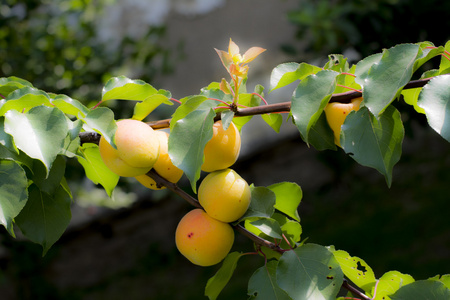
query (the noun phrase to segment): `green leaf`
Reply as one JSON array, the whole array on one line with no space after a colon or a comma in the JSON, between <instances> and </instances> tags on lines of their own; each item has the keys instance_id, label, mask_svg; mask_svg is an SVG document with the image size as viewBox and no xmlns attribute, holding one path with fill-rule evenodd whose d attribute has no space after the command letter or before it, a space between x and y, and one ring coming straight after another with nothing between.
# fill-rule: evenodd
<instances>
[{"instance_id":1,"label":"green leaf","mask_svg":"<svg viewBox=\"0 0 450 300\"><path fill-rule=\"evenodd\" d=\"M137 103L135 106L133 115L132 119L138 120L142 120L146 117L155 109L160 105L162 104L173 105L173 104L165 95L159 94L154 94L149 97L142 102Z\"/></svg>"},{"instance_id":2,"label":"green leaf","mask_svg":"<svg viewBox=\"0 0 450 300\"><path fill-rule=\"evenodd\" d=\"M279 65L273 69L270 78L270 92L274 90L285 86L297 80L301 80L311 74L315 74L321 70L319 67L305 63L300 63L300 64L293 62L284 63Z\"/></svg>"},{"instance_id":3,"label":"green leaf","mask_svg":"<svg viewBox=\"0 0 450 300\"><path fill-rule=\"evenodd\" d=\"M89 113L89 109L77 100L73 99L70 97L62 94L56 95L54 95L50 94L52 100L51 101L52 104L63 112L63 113L72 115L76 117L80 116L82 118L87 117L85 116Z\"/></svg>"},{"instance_id":4,"label":"green leaf","mask_svg":"<svg viewBox=\"0 0 450 300\"><path fill-rule=\"evenodd\" d=\"M117 184L119 180L120 176L111 171L104 163L102 159L100 154L98 145L86 143L79 149L80 156L77 156L78 161L83 167L85 171L87 177L95 184L99 184L103 186L109 197L112 197L112 193Z\"/></svg>"},{"instance_id":5,"label":"green leaf","mask_svg":"<svg viewBox=\"0 0 450 300\"><path fill-rule=\"evenodd\" d=\"M293 300L327 300L335 298L341 287L343 280L343 274L337 261L332 253L326 248L322 246L314 244L305 244L293 250L285 252L279 260L276 275L278 284Z\"/></svg>"},{"instance_id":6,"label":"green leaf","mask_svg":"<svg viewBox=\"0 0 450 300\"><path fill-rule=\"evenodd\" d=\"M261 102L261 99L257 96L253 94L245 93L241 93L243 94L239 94L239 104L245 107L252 107L259 106ZM250 121L253 117L254 116L246 116L244 117L234 118L233 122L237 127L240 131L244 125Z\"/></svg>"},{"instance_id":7,"label":"green leaf","mask_svg":"<svg viewBox=\"0 0 450 300\"><path fill-rule=\"evenodd\" d=\"M66 165L66 161L64 157L58 154L47 176L46 175L46 170L43 164L39 161L35 160L33 165L31 179L37 186L41 191L51 195L54 194L57 189L60 185L65 173Z\"/></svg>"},{"instance_id":8,"label":"green leaf","mask_svg":"<svg viewBox=\"0 0 450 300\"><path fill-rule=\"evenodd\" d=\"M276 220L271 218L257 218L249 223L267 236L277 239L282 239L282 231L280 226Z\"/></svg>"},{"instance_id":9,"label":"green leaf","mask_svg":"<svg viewBox=\"0 0 450 300\"><path fill-rule=\"evenodd\" d=\"M292 97L291 110L295 123L304 141L309 145L309 132L311 128L317 121L331 97L336 85L336 77L339 73L334 71L324 70L312 75L311 75L302 80L294 92Z\"/></svg>"},{"instance_id":10,"label":"green leaf","mask_svg":"<svg viewBox=\"0 0 450 300\"><path fill-rule=\"evenodd\" d=\"M415 281L414 280L413 277L407 274L403 274L397 271L389 271L384 274L379 280L376 286L376 292L374 287L371 295L377 294L374 300L390 300L390 295L395 293L398 289Z\"/></svg>"},{"instance_id":11,"label":"green leaf","mask_svg":"<svg viewBox=\"0 0 450 300\"><path fill-rule=\"evenodd\" d=\"M105 138L108 143L115 147L114 138L115 131L117 130L117 126L114 117L113 111L108 108L104 107L99 107L90 111L85 118L82 119L87 126L88 131L95 131L100 134Z\"/></svg>"},{"instance_id":12,"label":"green leaf","mask_svg":"<svg viewBox=\"0 0 450 300\"><path fill-rule=\"evenodd\" d=\"M298 221L301 221L297 210L303 196L301 188L298 184L291 182L280 182L267 187L274 192L276 196L275 208L281 212Z\"/></svg>"},{"instance_id":13,"label":"green leaf","mask_svg":"<svg viewBox=\"0 0 450 300\"><path fill-rule=\"evenodd\" d=\"M450 75L441 75L430 80L427 85L423 87L417 103L425 112L429 125L446 140L450 142Z\"/></svg>"},{"instance_id":14,"label":"green leaf","mask_svg":"<svg viewBox=\"0 0 450 300\"><path fill-rule=\"evenodd\" d=\"M437 300L450 299L450 290L442 282L431 280L419 280L421 281L416 281L401 288L394 294L390 296L390 300L425 300L423 299L432 300Z\"/></svg>"},{"instance_id":15,"label":"green leaf","mask_svg":"<svg viewBox=\"0 0 450 300\"><path fill-rule=\"evenodd\" d=\"M361 61L356 65L355 73L356 77L356 82L362 86L365 106L376 116L380 115L389 105L394 99L398 97L403 88L411 79L414 69L415 63L420 51L418 44L400 44L383 51L382 55L375 55Z\"/></svg>"},{"instance_id":16,"label":"green leaf","mask_svg":"<svg viewBox=\"0 0 450 300\"><path fill-rule=\"evenodd\" d=\"M58 240L66 229L71 219L71 212L70 207L71 201L70 196L62 186L58 187L54 194L48 194L42 191L33 183L28 189L29 198L25 206L16 218L16 222L22 233L30 240L43 246L43 256L47 252L50 247Z\"/></svg>"},{"instance_id":17,"label":"green leaf","mask_svg":"<svg viewBox=\"0 0 450 300\"><path fill-rule=\"evenodd\" d=\"M248 287L248 295L253 297L250 299L259 300L289 300L291 299L285 291L284 291L277 285L276 278L277 260L273 260L268 262L265 266L258 268L253 274L249 280Z\"/></svg>"},{"instance_id":18,"label":"green leaf","mask_svg":"<svg viewBox=\"0 0 450 300\"><path fill-rule=\"evenodd\" d=\"M418 56L414 64L413 72L414 72L418 69L425 63L431 59L435 57L444 53L444 47L440 46L441 47L434 47L434 44L430 42L424 41L426 42L421 42L416 44L419 45L421 51Z\"/></svg>"},{"instance_id":19,"label":"green leaf","mask_svg":"<svg viewBox=\"0 0 450 300\"><path fill-rule=\"evenodd\" d=\"M16 146L30 157L42 161L44 164L48 173L56 157L63 149L65 139L68 133L68 127L65 115L59 109L42 106L33 107L28 113L20 113L14 110L8 111L5 116L5 131L13 137Z\"/></svg>"},{"instance_id":20,"label":"green leaf","mask_svg":"<svg viewBox=\"0 0 450 300\"><path fill-rule=\"evenodd\" d=\"M242 221L248 218L252 218L256 217L261 218L270 218L274 212L274 207L276 199L275 193L269 189L265 187L257 187L251 186L251 202L247 211L241 219Z\"/></svg>"},{"instance_id":21,"label":"green leaf","mask_svg":"<svg viewBox=\"0 0 450 300\"><path fill-rule=\"evenodd\" d=\"M172 118L170 124L170 130L172 131L175 124L178 120L182 119L195 110L204 102L208 99L206 96L200 95L195 95L193 96L189 96L184 98L180 100L182 103L176 110L172 116Z\"/></svg>"},{"instance_id":22,"label":"green leaf","mask_svg":"<svg viewBox=\"0 0 450 300\"><path fill-rule=\"evenodd\" d=\"M133 80L123 76L115 77L108 80L103 89L102 94L102 102L113 99L128 100L134 100L141 101L145 100L152 95L157 93L157 91L154 87L147 83L141 80Z\"/></svg>"},{"instance_id":23,"label":"green leaf","mask_svg":"<svg viewBox=\"0 0 450 300\"><path fill-rule=\"evenodd\" d=\"M282 115L277 113L272 113L268 114L262 114L261 116L264 121L276 132L278 133L280 132L280 128L282 124L283 120Z\"/></svg>"},{"instance_id":24,"label":"green leaf","mask_svg":"<svg viewBox=\"0 0 450 300\"><path fill-rule=\"evenodd\" d=\"M325 113L322 113L319 117L315 124L311 126L309 133L308 140L310 144L316 149L320 151L327 150L336 150L337 148L334 139L334 134L327 121Z\"/></svg>"},{"instance_id":25,"label":"green leaf","mask_svg":"<svg viewBox=\"0 0 450 300\"><path fill-rule=\"evenodd\" d=\"M440 74L444 74L447 73L450 68L450 61L447 56L443 56L445 55L441 56L441 59L439 67L439 72ZM444 50L448 52L450 52L450 40L448 41L447 41L444 47Z\"/></svg>"},{"instance_id":26,"label":"green leaf","mask_svg":"<svg viewBox=\"0 0 450 300\"><path fill-rule=\"evenodd\" d=\"M228 283L234 272L238 261L242 255L241 253L237 252L232 252L227 255L222 264L221 268L217 271L215 275L209 279L205 288L205 295L211 300L215 300L226 285Z\"/></svg>"},{"instance_id":27,"label":"green leaf","mask_svg":"<svg viewBox=\"0 0 450 300\"><path fill-rule=\"evenodd\" d=\"M45 92L31 87L23 87L25 88L18 89L11 93L9 95L6 99L0 100L0 116L4 116L7 111L12 110L20 111L41 105L51 106L50 99L49 95Z\"/></svg>"},{"instance_id":28,"label":"green leaf","mask_svg":"<svg viewBox=\"0 0 450 300\"><path fill-rule=\"evenodd\" d=\"M12 161L4 160L0 160L0 222L12 236L14 236L13 225L14 218L17 216L24 207L28 198L27 190L28 182L25 172L18 164Z\"/></svg>"},{"instance_id":29,"label":"green leaf","mask_svg":"<svg viewBox=\"0 0 450 300\"><path fill-rule=\"evenodd\" d=\"M23 79L16 77L13 76L9 77L1 77L0 80L0 95L1 95L6 98L12 92L18 89L20 89L24 87L32 87L31 83Z\"/></svg>"},{"instance_id":30,"label":"green leaf","mask_svg":"<svg viewBox=\"0 0 450 300\"><path fill-rule=\"evenodd\" d=\"M302 228L299 222L294 220L292 220L287 217L286 216L279 213L274 213L272 217L273 219L277 220L278 223L281 227L281 229L284 235L288 240L290 244L288 245L284 239L281 242L281 247L285 249L288 249L289 247L293 247L301 240Z\"/></svg>"},{"instance_id":31,"label":"green leaf","mask_svg":"<svg viewBox=\"0 0 450 300\"><path fill-rule=\"evenodd\" d=\"M213 136L213 128L214 118L216 114L212 108L216 105L209 101L204 102L193 111L188 114L183 118L176 121L172 128L169 138L168 149L169 155L175 166L184 171L191 184L192 189L196 194L196 183L200 177L201 169L204 157L203 151L206 144Z\"/></svg>"},{"instance_id":32,"label":"green leaf","mask_svg":"<svg viewBox=\"0 0 450 300\"><path fill-rule=\"evenodd\" d=\"M371 167L376 169L385 176L388 186L391 186L393 166L399 161L401 156L404 133L403 125L400 114L393 106L389 106L382 115L378 119L369 112L367 108L363 107L357 111L352 111L347 117L342 127L341 136L341 143L343 150L361 165Z\"/></svg>"},{"instance_id":33,"label":"green leaf","mask_svg":"<svg viewBox=\"0 0 450 300\"><path fill-rule=\"evenodd\" d=\"M415 88L411 89L408 89L402 90L402 94L406 103L413 106L416 111L420 113L425 114L425 110L423 108L419 107L417 103L420 93L422 90L422 88Z\"/></svg>"},{"instance_id":34,"label":"green leaf","mask_svg":"<svg viewBox=\"0 0 450 300\"><path fill-rule=\"evenodd\" d=\"M332 252L333 253L339 264L345 276L353 282L353 283L366 292L370 293L375 285L376 279L373 271L369 265L363 260L357 257L352 257L348 252L341 250L337 250Z\"/></svg>"}]
</instances>

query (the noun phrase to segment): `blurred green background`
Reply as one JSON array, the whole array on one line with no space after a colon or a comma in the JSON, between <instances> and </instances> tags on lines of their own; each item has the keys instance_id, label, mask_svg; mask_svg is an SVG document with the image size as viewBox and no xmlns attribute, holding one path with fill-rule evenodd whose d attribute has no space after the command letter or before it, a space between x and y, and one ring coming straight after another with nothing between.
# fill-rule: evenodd
<instances>
[{"instance_id":1,"label":"blurred green background","mask_svg":"<svg viewBox=\"0 0 450 300\"><path fill-rule=\"evenodd\" d=\"M112 76L124 75L145 80L157 87L173 91L176 97L188 96L183 91L198 90L206 84L225 76L209 42L219 49L226 49L230 37L250 46L264 42L273 55L266 56L267 67L256 64L257 76L268 79L271 68L286 61L321 63L332 53L343 53L355 61L399 43L426 41L442 46L448 39L450 2L385 0L374 1L238 0L193 1L173 0L130 0L122 1L104 0L22 1L2 0L0 6L0 77L15 76L28 80L42 90L69 95L90 106L98 102L103 84ZM448 143L429 128L424 117L399 102L395 104L402 112L406 133L401 161L395 167L392 187L388 188L382 176L375 171L358 165L341 151L317 151L306 146L297 134L289 134L262 147L250 146L234 167L250 184L267 185L282 181L295 181L302 187L304 196L299 212L302 219L303 237L314 243L335 246L363 259L372 267L378 277L390 270L397 270L421 279L450 272L449 187L450 148ZM177 252L172 238L178 220L191 208L187 203L166 191L152 192L129 180L121 180L113 201L85 178L81 168L74 162L68 161L68 178L74 194L73 222L67 232L44 258L38 246L19 238L13 239L2 229L0 237L0 293L3 299L189 299L201 299L206 282L216 271L218 267L202 268L193 266ZM246 299L247 279L265 261L260 257L247 255L240 260L235 276L218 299ZM117 101L109 104L118 118L130 115L132 104ZM234 251L252 252L252 243L238 235ZM169 117L170 109L156 111L152 118ZM204 47L214 59L212 64L203 53ZM243 138L250 138L254 133L246 132ZM179 184L188 189L185 180Z\"/></svg>"}]
</instances>

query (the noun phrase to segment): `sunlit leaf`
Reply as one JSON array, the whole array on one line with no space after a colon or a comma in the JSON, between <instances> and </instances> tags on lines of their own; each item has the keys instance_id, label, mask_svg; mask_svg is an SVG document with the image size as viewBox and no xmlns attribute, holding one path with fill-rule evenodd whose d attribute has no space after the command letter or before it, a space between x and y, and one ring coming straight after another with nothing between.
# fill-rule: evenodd
<instances>
[{"instance_id":1,"label":"sunlit leaf","mask_svg":"<svg viewBox=\"0 0 450 300\"><path fill-rule=\"evenodd\" d=\"M62 150L64 145L64 141L68 133L68 127L65 115L59 109L42 106L33 107L28 113L20 113L14 110L8 111L5 116L5 131L13 137L16 146L30 157L37 159L43 162L48 172L51 168L52 164L56 157Z\"/></svg>"},{"instance_id":2,"label":"sunlit leaf","mask_svg":"<svg viewBox=\"0 0 450 300\"><path fill-rule=\"evenodd\" d=\"M425 111L428 122L431 127L445 139L450 142L450 75L441 75L430 80L428 84L422 88L417 104L421 108Z\"/></svg>"},{"instance_id":3,"label":"sunlit leaf","mask_svg":"<svg viewBox=\"0 0 450 300\"><path fill-rule=\"evenodd\" d=\"M142 120L146 117L155 109L160 105L162 104L173 105L173 103L164 95L158 94L154 94L143 101L136 104L134 110L133 116L132 118L136 120Z\"/></svg>"},{"instance_id":4,"label":"sunlit leaf","mask_svg":"<svg viewBox=\"0 0 450 300\"><path fill-rule=\"evenodd\" d=\"M284 63L279 65L273 69L270 78L270 86L269 90L272 91L279 88L283 87L297 80L301 80L311 74L314 74L322 70L321 68L316 66L305 63L300 63L290 62L288 63Z\"/></svg>"},{"instance_id":5,"label":"sunlit leaf","mask_svg":"<svg viewBox=\"0 0 450 300\"><path fill-rule=\"evenodd\" d=\"M376 294L375 300L391 300L390 295L394 294L398 290L403 286L407 285L414 282L414 278L407 274L403 274L397 271L389 271L384 274L379 280L376 286L376 292L375 289L375 285L373 288L372 295Z\"/></svg>"},{"instance_id":6,"label":"sunlit leaf","mask_svg":"<svg viewBox=\"0 0 450 300\"><path fill-rule=\"evenodd\" d=\"M32 87L31 83L23 79L16 77L12 76L10 77L1 77L0 80L0 95L4 98L8 97L9 94L14 91L18 89L20 89L24 87Z\"/></svg>"},{"instance_id":7,"label":"sunlit leaf","mask_svg":"<svg viewBox=\"0 0 450 300\"><path fill-rule=\"evenodd\" d=\"M356 66L355 72L356 78L356 82L362 86L363 92L364 103L375 116L381 114L400 93L403 88L411 79L414 70L414 66L417 58L420 53L420 47L416 44L401 44L385 50L381 55L373 55L359 62Z\"/></svg>"},{"instance_id":8,"label":"sunlit leaf","mask_svg":"<svg viewBox=\"0 0 450 300\"><path fill-rule=\"evenodd\" d=\"M261 115L262 119L276 132L278 133L280 132L280 128L282 124L283 120L282 115L277 113L272 113L268 114L265 114Z\"/></svg>"},{"instance_id":9,"label":"sunlit leaf","mask_svg":"<svg viewBox=\"0 0 450 300\"><path fill-rule=\"evenodd\" d=\"M171 122L171 133L169 137L168 151L171 159L175 166L184 171L191 184L192 190L196 193L196 183L200 177L201 169L204 157L203 151L206 144L213 136L213 128L215 113L213 109L215 104L208 101L201 103L195 110L189 113L182 119L178 119L175 123Z\"/></svg>"},{"instance_id":10,"label":"sunlit leaf","mask_svg":"<svg viewBox=\"0 0 450 300\"><path fill-rule=\"evenodd\" d=\"M118 182L120 177L109 169L104 163L102 159L100 154L98 145L86 143L80 148L80 154L77 158L79 163L82 165L85 171L86 175L93 183L102 185L105 190L110 198L112 195L112 193Z\"/></svg>"},{"instance_id":11,"label":"sunlit leaf","mask_svg":"<svg viewBox=\"0 0 450 300\"><path fill-rule=\"evenodd\" d=\"M45 105L50 106L50 99L49 95L45 92L31 87L23 87L25 88L18 89L9 94L9 95L6 99L0 100L0 116L3 116L7 111L12 110L20 111L41 105Z\"/></svg>"},{"instance_id":12,"label":"sunlit leaf","mask_svg":"<svg viewBox=\"0 0 450 300\"><path fill-rule=\"evenodd\" d=\"M301 188L298 184L291 182L280 182L267 187L274 192L276 196L275 208L285 214L298 221L301 221L298 212L298 207L301 201L303 195Z\"/></svg>"},{"instance_id":13,"label":"sunlit leaf","mask_svg":"<svg viewBox=\"0 0 450 300\"><path fill-rule=\"evenodd\" d=\"M105 138L108 143L115 147L114 138L113 139L117 127L114 116L114 113L109 108L103 107L99 107L92 110L87 114L85 118L82 119L87 126L88 131L95 131L100 134Z\"/></svg>"},{"instance_id":14,"label":"sunlit leaf","mask_svg":"<svg viewBox=\"0 0 450 300\"><path fill-rule=\"evenodd\" d=\"M249 207L246 213L241 219L242 220L249 218L259 217L266 218L270 218L274 212L274 207L276 199L275 193L269 189L265 187L257 187L251 186L251 202Z\"/></svg>"},{"instance_id":15,"label":"sunlit leaf","mask_svg":"<svg viewBox=\"0 0 450 300\"><path fill-rule=\"evenodd\" d=\"M63 113L72 115L76 117L80 116L84 117L89 113L89 109L80 102L77 100L71 98L71 97L64 95L61 94L57 95L50 95L52 99L51 102L54 106L60 109Z\"/></svg>"},{"instance_id":16,"label":"sunlit leaf","mask_svg":"<svg viewBox=\"0 0 450 300\"><path fill-rule=\"evenodd\" d=\"M350 256L348 252L341 250L337 250L332 252L333 253L339 264L345 276L349 279L356 285L365 291L370 293L375 285L376 279L374 273L372 269L365 261L360 258Z\"/></svg>"},{"instance_id":17,"label":"sunlit leaf","mask_svg":"<svg viewBox=\"0 0 450 300\"><path fill-rule=\"evenodd\" d=\"M127 100L133 100L142 101L146 99L152 95L157 93L157 91L154 87L147 83L141 80L133 80L128 78L124 76L117 76L119 77L114 77L108 80L103 89L102 94L102 102L105 101L114 99Z\"/></svg>"}]
</instances>

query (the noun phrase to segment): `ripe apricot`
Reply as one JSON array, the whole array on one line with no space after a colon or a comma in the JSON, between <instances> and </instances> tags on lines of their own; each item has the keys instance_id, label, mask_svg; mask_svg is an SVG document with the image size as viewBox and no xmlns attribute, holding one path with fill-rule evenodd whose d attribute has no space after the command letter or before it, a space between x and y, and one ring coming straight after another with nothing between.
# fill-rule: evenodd
<instances>
[{"instance_id":1,"label":"ripe apricot","mask_svg":"<svg viewBox=\"0 0 450 300\"><path fill-rule=\"evenodd\" d=\"M234 123L232 121L226 131L224 130L222 125L222 121L216 121L213 126L213 138L206 143L204 150L204 161L200 170L207 172L211 172L227 168L234 164L239 156L241 144L241 139L239 131Z\"/></svg>"},{"instance_id":2,"label":"ripe apricot","mask_svg":"<svg viewBox=\"0 0 450 300\"><path fill-rule=\"evenodd\" d=\"M251 193L249 185L241 176L231 169L226 169L209 173L200 184L198 192L198 200L207 213L212 217L223 222L232 222L237 220L244 215L250 205L251 197Z\"/></svg>"},{"instance_id":3,"label":"ripe apricot","mask_svg":"<svg viewBox=\"0 0 450 300\"><path fill-rule=\"evenodd\" d=\"M164 131L158 130L154 132L157 136L160 144L160 150L159 157L153 167L156 172L164 178L171 182L175 183L179 181L183 174L182 170L173 165L168 153L168 141L169 133ZM157 190L164 189L165 187L158 188L156 183L153 179L148 176L144 175L146 174L135 177L140 183L150 189Z\"/></svg>"},{"instance_id":4,"label":"ripe apricot","mask_svg":"<svg viewBox=\"0 0 450 300\"><path fill-rule=\"evenodd\" d=\"M210 266L218 263L224 259L230 251L234 241L234 231L230 225L212 218L202 209L193 209L184 216L180 221L177 227L175 235L176 245L181 254L193 263L200 266Z\"/></svg>"},{"instance_id":5,"label":"ripe apricot","mask_svg":"<svg viewBox=\"0 0 450 300\"><path fill-rule=\"evenodd\" d=\"M159 141L155 132L151 127L141 121L126 119L117 122L117 128L114 139L117 149L111 146L104 137L101 137L99 144L100 153L103 160L107 167L120 176L129 177L133 177L147 173L152 168L159 156Z\"/></svg>"},{"instance_id":6,"label":"ripe apricot","mask_svg":"<svg viewBox=\"0 0 450 300\"><path fill-rule=\"evenodd\" d=\"M341 128L348 114L353 110L358 111L363 98L359 96L359 98L352 99L351 103L342 103L334 102L328 103L324 110L326 117L328 123L334 133L335 144L340 147L340 136Z\"/></svg>"}]
</instances>

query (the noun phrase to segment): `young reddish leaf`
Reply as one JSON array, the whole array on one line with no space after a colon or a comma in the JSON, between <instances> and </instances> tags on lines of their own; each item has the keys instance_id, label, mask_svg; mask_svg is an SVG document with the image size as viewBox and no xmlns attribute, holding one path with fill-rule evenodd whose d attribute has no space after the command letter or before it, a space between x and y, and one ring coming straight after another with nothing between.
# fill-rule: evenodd
<instances>
[{"instance_id":1,"label":"young reddish leaf","mask_svg":"<svg viewBox=\"0 0 450 300\"><path fill-rule=\"evenodd\" d=\"M246 51L242 57L242 59L241 63L248 63L252 61L259 55L265 51L267 50L260 47L252 47Z\"/></svg>"}]
</instances>

